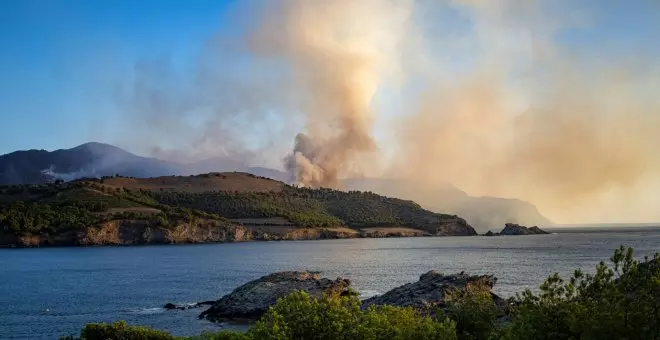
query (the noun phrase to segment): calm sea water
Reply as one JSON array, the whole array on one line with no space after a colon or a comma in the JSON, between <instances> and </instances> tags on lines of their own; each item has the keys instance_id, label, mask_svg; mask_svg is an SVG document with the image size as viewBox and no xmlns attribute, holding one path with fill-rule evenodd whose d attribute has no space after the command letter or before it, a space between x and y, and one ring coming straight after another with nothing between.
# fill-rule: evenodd
<instances>
[{"instance_id":1,"label":"calm sea water","mask_svg":"<svg viewBox=\"0 0 660 340\"><path fill-rule=\"evenodd\" d=\"M165 311L159 308L167 302L182 303L216 299L243 283L272 272L288 270L316 270L331 278L339 276L350 278L363 296L370 296L418 279L419 275L429 270L438 270L447 273L464 271L477 274L495 274L499 279L494 291L506 297L525 288L538 286L544 278L555 272L569 274L576 268L592 270L599 261L609 258L614 248L622 244L634 247L639 255L649 255L660 250L660 229L645 228L639 229L602 231L588 230L565 232L547 236L366 239L221 244L127 247L0 249L0 339L55 339L63 335L77 334L85 323L121 320L168 330L178 335L190 335L219 327L196 318L201 310Z\"/></svg>"}]
</instances>

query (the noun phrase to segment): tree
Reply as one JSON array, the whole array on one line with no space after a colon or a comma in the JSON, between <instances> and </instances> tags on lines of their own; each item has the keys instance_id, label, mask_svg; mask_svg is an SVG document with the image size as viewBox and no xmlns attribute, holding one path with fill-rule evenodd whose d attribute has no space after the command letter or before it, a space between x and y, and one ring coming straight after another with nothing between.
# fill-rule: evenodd
<instances>
[{"instance_id":1,"label":"tree","mask_svg":"<svg viewBox=\"0 0 660 340\"><path fill-rule=\"evenodd\" d=\"M507 339L660 339L660 259L657 254L653 259L646 258L641 262L634 259L633 250L622 246L615 251L611 259L613 267L608 267L603 261L598 265L595 274L585 274L577 269L569 281L565 281L556 274L547 279L541 286L539 295L527 290L515 298L516 309L513 315L513 322L504 334Z\"/></svg>"}]
</instances>

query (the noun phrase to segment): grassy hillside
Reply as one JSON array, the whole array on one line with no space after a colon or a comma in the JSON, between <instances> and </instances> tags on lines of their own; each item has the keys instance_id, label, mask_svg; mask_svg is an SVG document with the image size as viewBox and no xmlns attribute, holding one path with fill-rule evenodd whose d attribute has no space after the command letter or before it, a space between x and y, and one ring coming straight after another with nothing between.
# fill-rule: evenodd
<instances>
[{"instance_id":1,"label":"grassy hillside","mask_svg":"<svg viewBox=\"0 0 660 340\"><path fill-rule=\"evenodd\" d=\"M211 173L194 176L170 176L146 178L122 177L117 177L105 178L102 185L114 188L121 188L131 190L166 191L170 192L172 191L190 193L196 193L213 191L234 192L246 193L247 192L269 192L273 191L278 192L282 190L285 184L281 182L267 178L255 176L247 173L235 172L227 172L223 173Z\"/></svg>"},{"instance_id":2,"label":"grassy hillside","mask_svg":"<svg viewBox=\"0 0 660 340\"><path fill-rule=\"evenodd\" d=\"M49 184L0 186L0 228L7 233L22 234L56 233L68 230L98 226L104 222L124 219L145 220L155 226L166 227L199 219L216 221L220 225L237 225L249 220L258 220L265 224L270 220L275 221L274 225L288 224L295 227L347 227L355 229L374 227L407 227L425 231L430 234L450 234L460 229L460 234L473 235L473 230L461 219L454 216L434 213L423 209L414 202L381 196L368 192L345 192L326 189L313 189L292 187L280 182L244 173L213 173L196 176L173 176L141 179L125 177L108 177L100 179L83 179L67 183L61 182Z\"/></svg>"}]
</instances>

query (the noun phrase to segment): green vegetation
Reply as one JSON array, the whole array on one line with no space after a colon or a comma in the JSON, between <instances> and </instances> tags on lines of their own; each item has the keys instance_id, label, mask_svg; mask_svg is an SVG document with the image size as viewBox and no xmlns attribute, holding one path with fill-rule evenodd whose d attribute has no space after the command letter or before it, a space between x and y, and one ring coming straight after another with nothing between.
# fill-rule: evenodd
<instances>
[{"instance_id":1,"label":"green vegetation","mask_svg":"<svg viewBox=\"0 0 660 340\"><path fill-rule=\"evenodd\" d=\"M105 222L116 220L145 220L155 226L169 227L182 222L193 222L197 219L204 219L216 221L221 225L228 225L232 223L219 215L196 210L159 204L143 192L105 186L98 180L82 180L74 182L39 185L22 185L0 186L0 231L16 234L55 234L65 231L98 226Z\"/></svg>"},{"instance_id":2,"label":"green vegetation","mask_svg":"<svg viewBox=\"0 0 660 340\"><path fill-rule=\"evenodd\" d=\"M283 218L298 227L317 227L322 228L346 226L354 228L373 227L410 227L434 233L444 221L457 221L455 216L434 213L423 209L414 202L380 196L370 192L345 192L327 189L298 188L284 185L276 187L282 190L259 192L243 192L213 191L213 186L202 192L187 192L187 186L201 186L210 175L202 175L177 182L178 177L168 177L159 188L160 179L139 179L114 177L110 179L83 179L67 183L61 182L38 185L22 185L0 186L0 231L17 235L28 234L53 234L69 230L100 226L104 222L126 219L143 220L158 226L169 226L200 219L213 220L224 226L232 224L229 218ZM128 183L134 190L121 186L113 183ZM249 180L263 180L257 177L243 177L242 181Z\"/></svg>"},{"instance_id":3,"label":"green vegetation","mask_svg":"<svg viewBox=\"0 0 660 340\"><path fill-rule=\"evenodd\" d=\"M438 310L430 315L423 315L409 308L386 306L372 307L365 311L361 310L359 298L352 296L325 296L315 300L303 292L298 292L280 300L254 325L245 333L225 331L181 339L221 339L244 340L267 339L403 339L512 340L545 339L551 340L578 339L660 339L660 256L638 262L634 259L632 249L619 248L611 258L612 268L601 262L593 275L577 271L567 282L555 274L542 283L539 294L528 290L510 300L509 321L497 320L498 314L489 291L479 286L471 286L462 292L451 292L445 302L449 305L446 311ZM81 332L81 340L131 339L154 340L177 338L165 333L141 327L130 327L121 322L113 324L89 324Z\"/></svg>"},{"instance_id":4,"label":"green vegetation","mask_svg":"<svg viewBox=\"0 0 660 340\"><path fill-rule=\"evenodd\" d=\"M235 192L208 192L196 193L161 191L152 191L147 194L161 204L184 207L217 213L228 218L258 218L283 217L300 227L324 227L347 226L352 228L405 226L434 232L441 220L453 220L455 216L432 213L422 208L414 202L381 196L373 193L356 191L346 192L328 189L314 189L285 186L282 191L241 193Z\"/></svg>"},{"instance_id":5,"label":"green vegetation","mask_svg":"<svg viewBox=\"0 0 660 340\"><path fill-rule=\"evenodd\" d=\"M614 267L609 267L602 261L597 267L595 274L585 274L578 269L567 282L557 275L550 276L541 286L539 295L528 290L516 297L513 323L504 334L504 339L660 339L660 258L657 254L653 259L646 259L641 263L633 258L633 249L621 247L615 251L611 260Z\"/></svg>"},{"instance_id":6,"label":"green vegetation","mask_svg":"<svg viewBox=\"0 0 660 340\"><path fill-rule=\"evenodd\" d=\"M128 326L124 321L119 321L111 324L104 324L94 323L86 325L82 330L80 335L80 339L87 340L95 339L104 340L122 339L149 340L166 340L175 339L170 334L166 332L145 327ZM59 338L62 340L71 340L75 339L73 336Z\"/></svg>"}]
</instances>

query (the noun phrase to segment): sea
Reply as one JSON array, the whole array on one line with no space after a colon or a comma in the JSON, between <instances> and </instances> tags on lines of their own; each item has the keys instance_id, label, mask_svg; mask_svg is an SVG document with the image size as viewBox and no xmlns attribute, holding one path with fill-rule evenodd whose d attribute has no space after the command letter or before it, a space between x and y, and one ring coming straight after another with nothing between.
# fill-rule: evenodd
<instances>
[{"instance_id":1,"label":"sea","mask_svg":"<svg viewBox=\"0 0 660 340\"><path fill-rule=\"evenodd\" d=\"M76 335L86 323L124 320L131 324L167 330L176 335L194 335L206 330L218 330L225 326L211 323L197 318L202 309L171 311L160 308L167 302L183 304L217 299L242 284L273 272L291 270L320 271L323 276L331 278L342 277L351 279L355 288L366 298L418 279L421 274L433 269L448 274L464 271L473 274L494 274L498 279L494 291L506 298L527 288L534 289L547 277L556 272L568 277L578 267L591 273L600 261L608 261L614 249L621 245L633 247L639 257L660 252L660 227L631 227L603 228L555 228L552 235L484 237L437 237L261 242L193 245L161 245L116 247L0 249L0 339L57 339L61 336Z\"/></svg>"}]
</instances>

